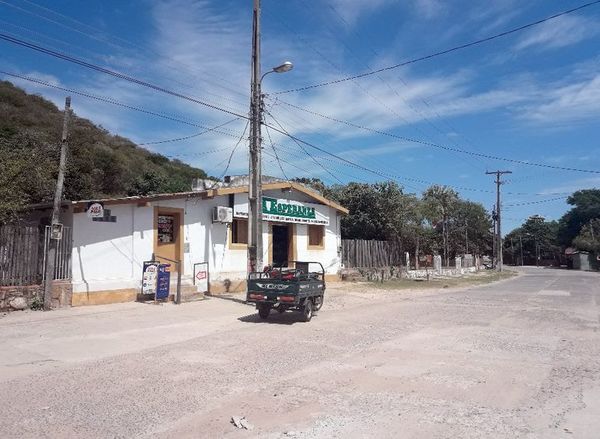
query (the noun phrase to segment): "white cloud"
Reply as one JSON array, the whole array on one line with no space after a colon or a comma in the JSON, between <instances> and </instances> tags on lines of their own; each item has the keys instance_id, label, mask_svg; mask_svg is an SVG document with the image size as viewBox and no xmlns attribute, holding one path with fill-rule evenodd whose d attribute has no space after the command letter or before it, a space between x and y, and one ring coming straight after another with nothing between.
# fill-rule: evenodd
<instances>
[{"instance_id":1,"label":"white cloud","mask_svg":"<svg viewBox=\"0 0 600 439\"><path fill-rule=\"evenodd\" d=\"M571 193L578 190L585 189L596 188L600 188L600 177L587 177L589 178L574 179L565 184L549 187L539 192L542 194L546 194L550 195L558 193Z\"/></svg>"},{"instance_id":2,"label":"white cloud","mask_svg":"<svg viewBox=\"0 0 600 439\"><path fill-rule=\"evenodd\" d=\"M592 120L597 120L600 115L600 73L590 78L580 80L566 85L557 85L547 84L539 102L534 102L523 107L520 112L523 119L537 123L554 125Z\"/></svg>"},{"instance_id":3,"label":"white cloud","mask_svg":"<svg viewBox=\"0 0 600 439\"><path fill-rule=\"evenodd\" d=\"M350 25L356 24L360 17L389 5L397 2L397 0L330 0L336 10L346 22Z\"/></svg>"},{"instance_id":4,"label":"white cloud","mask_svg":"<svg viewBox=\"0 0 600 439\"><path fill-rule=\"evenodd\" d=\"M436 18L442 14L446 11L446 6L442 1L438 0L414 0L416 10L419 16L429 20Z\"/></svg>"},{"instance_id":5,"label":"white cloud","mask_svg":"<svg viewBox=\"0 0 600 439\"><path fill-rule=\"evenodd\" d=\"M595 36L600 30L600 26L598 22L579 16L563 16L544 23L530 30L515 46L515 50L522 50L537 46L544 48L559 48L578 43L583 40Z\"/></svg>"}]
</instances>

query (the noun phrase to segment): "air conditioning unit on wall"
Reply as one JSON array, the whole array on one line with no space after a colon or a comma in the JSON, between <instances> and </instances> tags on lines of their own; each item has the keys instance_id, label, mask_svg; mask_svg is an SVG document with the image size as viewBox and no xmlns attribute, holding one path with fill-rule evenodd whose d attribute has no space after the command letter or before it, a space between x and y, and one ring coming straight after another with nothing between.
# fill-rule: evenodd
<instances>
[{"instance_id":1,"label":"air conditioning unit on wall","mask_svg":"<svg viewBox=\"0 0 600 439\"><path fill-rule=\"evenodd\" d=\"M223 206L216 206L213 208L213 212L212 219L213 223L232 223L233 219L233 212L232 208Z\"/></svg>"}]
</instances>

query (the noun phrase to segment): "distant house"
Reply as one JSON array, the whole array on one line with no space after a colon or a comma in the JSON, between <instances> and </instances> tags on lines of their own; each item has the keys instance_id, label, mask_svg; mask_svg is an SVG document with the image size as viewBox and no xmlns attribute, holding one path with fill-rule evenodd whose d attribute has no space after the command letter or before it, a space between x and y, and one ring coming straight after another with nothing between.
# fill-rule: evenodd
<instances>
[{"instance_id":1,"label":"distant house","mask_svg":"<svg viewBox=\"0 0 600 439\"><path fill-rule=\"evenodd\" d=\"M599 270L600 261L598 259L598 255L589 252L583 251L574 251L572 254L572 268L577 270L590 271L594 271Z\"/></svg>"}]
</instances>

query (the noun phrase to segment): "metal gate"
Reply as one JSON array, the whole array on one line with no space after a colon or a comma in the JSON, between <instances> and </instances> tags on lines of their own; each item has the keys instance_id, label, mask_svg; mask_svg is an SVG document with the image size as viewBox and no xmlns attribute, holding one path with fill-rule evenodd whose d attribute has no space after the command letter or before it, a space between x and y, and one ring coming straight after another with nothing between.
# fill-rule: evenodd
<instances>
[{"instance_id":1,"label":"metal gate","mask_svg":"<svg viewBox=\"0 0 600 439\"><path fill-rule=\"evenodd\" d=\"M71 275L72 261L71 257L72 251L72 228L63 226L61 239L57 241L55 260L54 280L67 280L71 279ZM42 270L42 281L45 282L46 262L47 250L50 244L51 226L45 226L43 259Z\"/></svg>"}]
</instances>

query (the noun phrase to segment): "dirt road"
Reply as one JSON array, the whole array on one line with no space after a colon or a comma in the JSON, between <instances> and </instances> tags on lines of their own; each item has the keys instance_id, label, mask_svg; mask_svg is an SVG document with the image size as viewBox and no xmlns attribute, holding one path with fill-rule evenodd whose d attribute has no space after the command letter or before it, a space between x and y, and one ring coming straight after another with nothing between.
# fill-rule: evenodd
<instances>
[{"instance_id":1,"label":"dirt road","mask_svg":"<svg viewBox=\"0 0 600 439\"><path fill-rule=\"evenodd\" d=\"M294 314L272 315L267 324L259 320L251 306L216 298L194 304L157 306L129 304L56 311L14 314L0 318L0 438L36 437L267 438L444 438L449 437L472 438L599 438L600 426L600 274L530 269L518 277L495 284L458 291L383 291L352 284L330 290L322 311L309 323L300 323ZM229 422L232 415L245 416L255 427L253 431L237 430Z\"/></svg>"}]
</instances>

